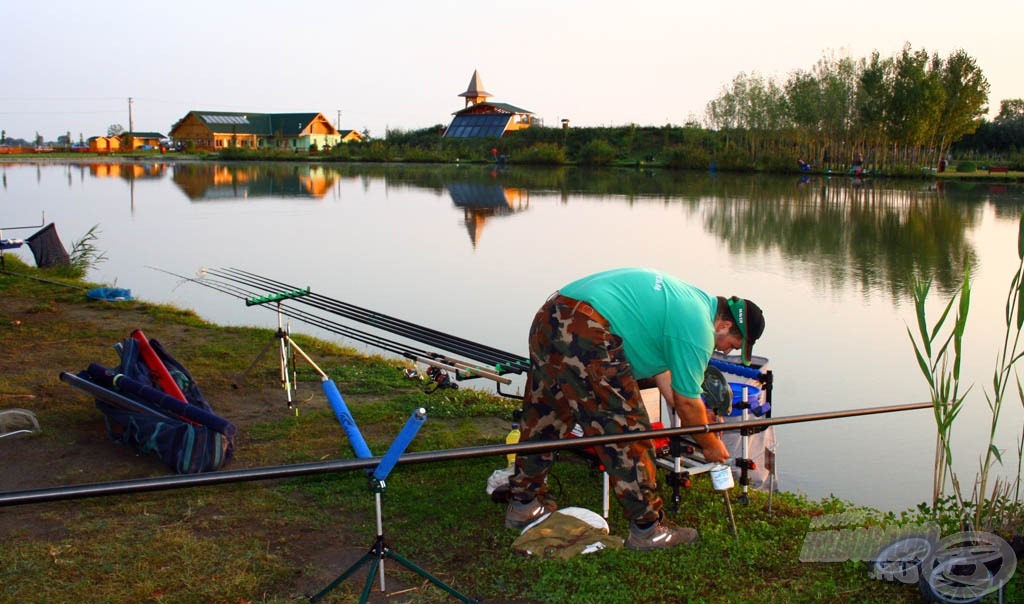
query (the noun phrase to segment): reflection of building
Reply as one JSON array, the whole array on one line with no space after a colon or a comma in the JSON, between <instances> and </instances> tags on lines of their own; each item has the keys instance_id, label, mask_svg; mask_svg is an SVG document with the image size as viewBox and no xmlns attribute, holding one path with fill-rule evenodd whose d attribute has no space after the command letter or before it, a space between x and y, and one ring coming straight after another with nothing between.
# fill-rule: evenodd
<instances>
[{"instance_id":1,"label":"reflection of building","mask_svg":"<svg viewBox=\"0 0 1024 604\"><path fill-rule=\"evenodd\" d=\"M530 127L536 121L531 112L512 105L487 101L491 94L485 91L478 73L475 70L466 91L457 95L465 98L465 108L453 114L455 116L443 136L449 138L476 138L501 137L506 133Z\"/></svg>"},{"instance_id":2,"label":"reflection of building","mask_svg":"<svg viewBox=\"0 0 1024 604\"><path fill-rule=\"evenodd\" d=\"M361 140L359 133L352 130L345 130L343 136L321 113L279 113L271 114L201 111L191 111L172 127L169 137L194 149L218 150L233 147L259 149L321 150L356 138Z\"/></svg>"},{"instance_id":3,"label":"reflection of building","mask_svg":"<svg viewBox=\"0 0 1024 604\"><path fill-rule=\"evenodd\" d=\"M463 207L465 224L474 248L480 240L487 218L514 214L527 209L529 202L529 193L527 189L504 187L498 184L482 183L458 182L445 185L456 207Z\"/></svg>"},{"instance_id":4,"label":"reflection of building","mask_svg":"<svg viewBox=\"0 0 1024 604\"><path fill-rule=\"evenodd\" d=\"M322 166L310 165L230 165L208 164L175 164L172 180L192 200L245 199L259 197L290 197L321 198L330 190L338 177L336 173Z\"/></svg>"},{"instance_id":5,"label":"reflection of building","mask_svg":"<svg viewBox=\"0 0 1024 604\"><path fill-rule=\"evenodd\" d=\"M109 162L99 162L87 164L90 175L97 178L105 178L112 177L129 179L160 178L166 173L167 165L163 163Z\"/></svg>"}]
</instances>

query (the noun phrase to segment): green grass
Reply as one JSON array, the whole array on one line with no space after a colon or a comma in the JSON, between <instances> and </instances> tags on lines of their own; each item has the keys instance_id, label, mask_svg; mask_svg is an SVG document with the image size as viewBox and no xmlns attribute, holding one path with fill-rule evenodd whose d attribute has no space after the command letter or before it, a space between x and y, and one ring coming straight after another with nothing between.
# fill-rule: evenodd
<instances>
[{"instance_id":1,"label":"green grass","mask_svg":"<svg viewBox=\"0 0 1024 604\"><path fill-rule=\"evenodd\" d=\"M375 493L364 471L350 471L300 477L0 508L0 523L9 528L0 551L0 602L300 603L335 578L372 545L375 537ZM564 561L521 557L510 551L515 532L503 528L504 509L483 491L489 474L505 464L504 455L454 461L400 465L389 475L381 496L385 535L390 547L465 594L485 600L556 603L782 602L919 602L916 587L870 580L863 563L802 563L798 556L813 517L858 508L837 499L813 501L785 492L774 496L753 492L748 506L732 501L739 538L733 537L722 497L700 476L681 495L681 506L669 514L674 520L700 528L699 544L663 552L605 551ZM0 406L35 406L45 427L42 434L0 443L0 448L44 446L54 456L53 471L41 484L74 484L128 478L98 461L84 460L86 470L63 469L63 458L86 440L108 448L97 411L55 378L59 369L76 369L98 356L111 360L110 344L126 337L128 324L142 326L149 336L173 335L172 351L191 369L216 410L218 398L231 392L230 377L240 375L271 336L269 330L213 327L188 312L138 301L109 307L86 301L82 289L0 274L0 297L32 298L29 313L13 316L9 303L0 307ZM465 387L426 394L423 382L404 378L403 363L361 355L325 342L295 337L336 381L374 454L382 455L415 408L426 407L429 417L408 450L427 451L502 443L513 402ZM264 415L248 424L239 439L236 459L226 470L354 457L331 409L321 401L300 404L297 416L275 400ZM563 452L550 480L560 504L601 510L601 477L577 455ZM395 602L449 602L455 600L392 561L385 563L388 588L411 588ZM329 593L324 602L356 602L364 582L359 572ZM277 367L267 362L248 378L269 391L276 385ZM158 463L140 458L129 476L168 474ZM317 374L302 369L299 382L304 396L319 389ZM626 535L627 525L614 501L610 521L614 535ZM1006 600L1024 599L1022 580L1015 576ZM46 276L21 265L14 271ZM894 521L870 510L865 517Z\"/></svg>"}]
</instances>

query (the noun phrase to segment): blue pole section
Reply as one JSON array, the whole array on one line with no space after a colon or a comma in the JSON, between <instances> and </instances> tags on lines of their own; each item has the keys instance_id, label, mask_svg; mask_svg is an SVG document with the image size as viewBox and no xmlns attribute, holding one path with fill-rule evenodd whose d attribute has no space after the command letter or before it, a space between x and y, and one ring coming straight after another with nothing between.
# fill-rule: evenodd
<instances>
[{"instance_id":1,"label":"blue pole section","mask_svg":"<svg viewBox=\"0 0 1024 604\"><path fill-rule=\"evenodd\" d=\"M729 373L743 377L757 380L761 379L762 374L760 370L755 368L749 367L715 359L709 359L709 365L713 366L726 373Z\"/></svg>"},{"instance_id":2,"label":"blue pole section","mask_svg":"<svg viewBox=\"0 0 1024 604\"><path fill-rule=\"evenodd\" d=\"M413 413L384 456L373 473L373 478L379 482L384 481L415 436L426 419L426 412L425 408L419 408Z\"/></svg>"},{"instance_id":3,"label":"blue pole section","mask_svg":"<svg viewBox=\"0 0 1024 604\"><path fill-rule=\"evenodd\" d=\"M345 432L355 453L358 458L369 458L373 456L368 446L362 436L335 383L325 376L321 382L322 388L338 420Z\"/></svg>"}]
</instances>

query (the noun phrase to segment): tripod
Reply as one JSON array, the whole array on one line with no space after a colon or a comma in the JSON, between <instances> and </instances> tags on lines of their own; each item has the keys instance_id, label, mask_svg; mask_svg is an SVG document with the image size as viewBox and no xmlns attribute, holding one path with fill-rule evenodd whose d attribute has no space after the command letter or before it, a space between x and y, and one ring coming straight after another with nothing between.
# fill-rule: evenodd
<instances>
[{"instance_id":1,"label":"tripod","mask_svg":"<svg viewBox=\"0 0 1024 604\"><path fill-rule=\"evenodd\" d=\"M430 573L396 552L386 543L383 533L382 510L382 495L386 488L385 479L426 418L426 410L421 408L414 412L375 470L370 481L370 487L375 496L376 526L376 538L372 547L357 561L318 593L310 597L309 601L315 603L365 565L371 564L360 599L360 604L367 603L375 575L379 572L380 576L379 582L381 592L386 592L384 569L384 559L390 558L432 583L463 603L471 604L477 601L465 596Z\"/></svg>"},{"instance_id":2,"label":"tripod","mask_svg":"<svg viewBox=\"0 0 1024 604\"><path fill-rule=\"evenodd\" d=\"M310 293L309 287L305 289L250 298L245 300L247 306L264 304L275 301L278 327L273 337L244 371L239 382L243 380L276 342L279 350L280 377L282 386L286 393L288 410L293 408L293 393L297 388L295 375L296 371L295 360L293 352L297 352L319 372L323 374L310 358L290 337L290 328L286 330L283 323L281 306L282 300L306 295Z\"/></svg>"}]
</instances>

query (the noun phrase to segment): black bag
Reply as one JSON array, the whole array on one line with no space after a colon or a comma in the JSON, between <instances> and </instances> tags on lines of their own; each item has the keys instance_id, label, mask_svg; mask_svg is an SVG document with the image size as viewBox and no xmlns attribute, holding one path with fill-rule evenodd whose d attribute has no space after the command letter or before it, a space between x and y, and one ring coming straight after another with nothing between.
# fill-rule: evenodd
<instances>
[{"instance_id":1,"label":"black bag","mask_svg":"<svg viewBox=\"0 0 1024 604\"><path fill-rule=\"evenodd\" d=\"M107 397L97 396L96 405L104 414L109 435L114 441L130 445L140 454L156 453L163 462L182 475L217 470L232 457L236 427L228 421L215 415L188 370L154 339L147 341L186 397L184 402L154 386L159 382L152 377L153 370L143 359L140 348L147 345L135 338L129 337L117 346L122 363L113 370L94 363L78 376L119 395Z\"/></svg>"}]
</instances>

